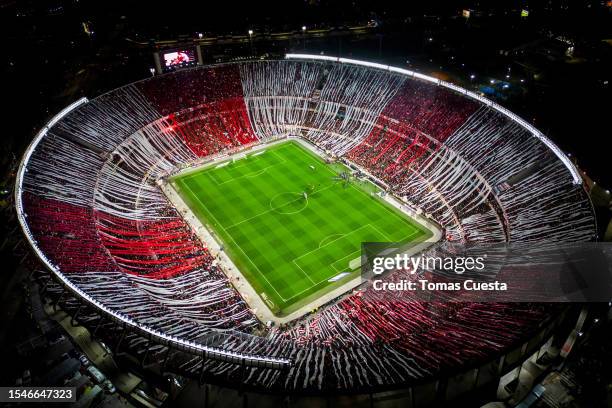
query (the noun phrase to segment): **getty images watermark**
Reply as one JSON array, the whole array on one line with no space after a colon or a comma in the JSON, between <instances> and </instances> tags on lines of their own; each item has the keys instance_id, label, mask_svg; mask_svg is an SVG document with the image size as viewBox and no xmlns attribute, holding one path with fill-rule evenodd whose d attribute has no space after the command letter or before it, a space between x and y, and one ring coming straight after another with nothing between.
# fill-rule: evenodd
<instances>
[{"instance_id":1,"label":"getty images watermark","mask_svg":"<svg viewBox=\"0 0 612 408\"><path fill-rule=\"evenodd\" d=\"M599 243L548 243L471 245L442 242L423 249L423 243L366 243L362 244L361 269L362 279L369 281L372 289L395 299L399 296L417 301L454 302L609 302L612 298L612 245Z\"/></svg>"},{"instance_id":2,"label":"getty images watermark","mask_svg":"<svg viewBox=\"0 0 612 408\"><path fill-rule=\"evenodd\" d=\"M440 271L461 275L472 272L485 272L485 266L486 254L481 256L453 257L427 256L423 255L417 256L410 256L405 253L392 256L377 256L372 259L372 273L379 276L389 271L404 271L411 275L420 275L419 271ZM389 282L382 279L373 279L373 290L405 290L414 291L418 290L427 291L442 290L449 291L493 290L506 291L508 287L507 283L498 281L490 282L484 282L471 279L465 279L461 281L449 282L434 282L424 278L414 280L402 279L397 282Z\"/></svg>"}]
</instances>

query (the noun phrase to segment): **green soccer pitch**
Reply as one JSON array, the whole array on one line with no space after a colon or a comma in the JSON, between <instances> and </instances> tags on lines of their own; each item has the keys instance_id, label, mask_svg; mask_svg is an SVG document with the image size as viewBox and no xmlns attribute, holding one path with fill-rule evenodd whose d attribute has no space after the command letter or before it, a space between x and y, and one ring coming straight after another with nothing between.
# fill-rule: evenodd
<instances>
[{"instance_id":1,"label":"green soccer pitch","mask_svg":"<svg viewBox=\"0 0 612 408\"><path fill-rule=\"evenodd\" d=\"M245 157L178 176L171 180L174 187L199 220L222 241L224 249L241 273L277 317L285 316L356 277L360 272L358 262L350 262L359 258L362 242L400 242L423 241L432 235L430 231L372 193L377 189L369 182L343 180L338 176L349 169L340 164L327 164L318 156L296 142L286 142L268 147L263 151L251 153Z\"/></svg>"}]
</instances>

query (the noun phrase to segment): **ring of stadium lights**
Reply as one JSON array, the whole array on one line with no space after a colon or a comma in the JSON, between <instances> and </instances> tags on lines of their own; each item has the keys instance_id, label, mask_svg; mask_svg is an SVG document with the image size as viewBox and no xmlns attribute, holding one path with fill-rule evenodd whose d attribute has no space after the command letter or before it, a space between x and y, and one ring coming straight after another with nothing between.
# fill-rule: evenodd
<instances>
[{"instance_id":1,"label":"ring of stadium lights","mask_svg":"<svg viewBox=\"0 0 612 408\"><path fill-rule=\"evenodd\" d=\"M23 179L27 169L27 165L33 152L41 140L56 123L74 109L88 102L87 98L83 97L69 105L52 118L37 134L26 150L18 169L16 181L15 196L15 203L18 220L30 244L38 257L53 273L69 291L86 301L96 309L114 320L121 322L142 336L166 346L171 346L178 350L225 362L233 363L251 367L255 367L279 369L291 366L294 362L290 359L244 354L207 346L164 333L137 322L107 307L83 291L70 281L45 255L36 242L26 221L27 214L23 211L22 193Z\"/></svg>"},{"instance_id":2,"label":"ring of stadium lights","mask_svg":"<svg viewBox=\"0 0 612 408\"><path fill-rule=\"evenodd\" d=\"M312 54L292 54L285 54L285 59L301 59L318 60L358 65L397 73L417 78L440 85L477 100L482 103L495 109L523 127L544 144L559 158L569 171L573 179L573 183L577 185L582 184L582 179L578 171L571 161L552 141L536 128L514 113L492 101L482 96L451 83L433 77L409 70L382 64L359 60L329 56Z\"/></svg>"}]
</instances>

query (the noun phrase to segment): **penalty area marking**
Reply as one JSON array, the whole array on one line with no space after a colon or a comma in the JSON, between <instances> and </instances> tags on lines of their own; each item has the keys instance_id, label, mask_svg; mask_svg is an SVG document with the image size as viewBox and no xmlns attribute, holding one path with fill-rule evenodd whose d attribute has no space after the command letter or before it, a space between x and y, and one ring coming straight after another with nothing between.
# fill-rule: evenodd
<instances>
[{"instance_id":1,"label":"penalty area marking","mask_svg":"<svg viewBox=\"0 0 612 408\"><path fill-rule=\"evenodd\" d=\"M211 180L212 180L219 186L223 185L242 178L249 178L257 176L261 174L268 169L278 165L284 164L287 160L277 154L273 151L269 151L267 156L269 155L273 155L281 160L267 166L262 169L239 176L230 178L229 180L223 181L219 181L218 176L216 176L212 170L227 168L226 170L235 170L250 164L252 160L248 163L242 162L236 165L237 161L228 160L220 164L213 168L203 169ZM249 156L241 157L239 160L251 158L253 159L258 158L259 155L268 151L265 151L260 153ZM194 174L186 177L193 177L199 174L199 172L195 172ZM235 165L227 167L230 163Z\"/></svg>"},{"instance_id":2,"label":"penalty area marking","mask_svg":"<svg viewBox=\"0 0 612 408\"><path fill-rule=\"evenodd\" d=\"M314 282L310 277L296 261L315 252L326 246L327 246L337 241L353 234L365 228L369 227L376 231L378 230L372 227L372 225L368 223L357 229L349 233L345 234L338 234L342 236L330 241L323 246L310 251L303 254L293 259L292 261L308 278L313 284L313 285L305 289L286 300L287 301L292 299L328 280L337 274L337 269L331 263L330 265L334 271L334 275L328 276L318 282ZM334 263L343 259L347 257L347 254L345 256L335 261Z\"/></svg>"},{"instance_id":3,"label":"penalty area marking","mask_svg":"<svg viewBox=\"0 0 612 408\"><path fill-rule=\"evenodd\" d=\"M325 245L322 244L329 238L334 237L340 237L345 235L346 234L338 233L336 234L331 234L325 237L319 244L318 248L320 248Z\"/></svg>"}]
</instances>

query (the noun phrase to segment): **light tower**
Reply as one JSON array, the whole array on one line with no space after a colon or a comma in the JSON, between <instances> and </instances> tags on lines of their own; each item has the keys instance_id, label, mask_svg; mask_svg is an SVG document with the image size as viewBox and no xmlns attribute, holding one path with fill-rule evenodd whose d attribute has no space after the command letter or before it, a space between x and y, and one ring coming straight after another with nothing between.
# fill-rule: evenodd
<instances>
[{"instance_id":1,"label":"light tower","mask_svg":"<svg viewBox=\"0 0 612 408\"><path fill-rule=\"evenodd\" d=\"M252 41L253 31L254 30L250 29L248 31L250 47L250 51L251 57L253 54L253 45Z\"/></svg>"}]
</instances>

